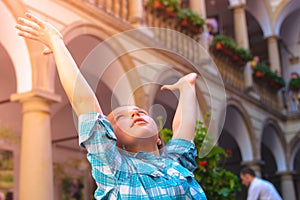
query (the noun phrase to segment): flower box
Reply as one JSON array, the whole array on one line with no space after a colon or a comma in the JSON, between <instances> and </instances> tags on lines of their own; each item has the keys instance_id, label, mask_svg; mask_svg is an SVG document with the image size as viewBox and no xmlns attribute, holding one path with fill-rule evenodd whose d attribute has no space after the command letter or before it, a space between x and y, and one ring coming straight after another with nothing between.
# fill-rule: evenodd
<instances>
[{"instance_id":1,"label":"flower box","mask_svg":"<svg viewBox=\"0 0 300 200\"><path fill-rule=\"evenodd\" d=\"M285 87L285 82L277 73L272 71L269 66L266 65L262 63L258 63L254 69L253 70L253 76L256 81L260 82L260 84L270 88L270 90L277 91L283 87Z\"/></svg>"},{"instance_id":2,"label":"flower box","mask_svg":"<svg viewBox=\"0 0 300 200\"><path fill-rule=\"evenodd\" d=\"M244 67L247 62L252 60L253 57L249 51L249 50L242 48L238 47L238 46L235 41L231 38L227 36L223 35L219 35L215 36L213 41L212 44L213 49L215 49L217 53L221 53L231 58L231 60L239 66Z\"/></svg>"},{"instance_id":3,"label":"flower box","mask_svg":"<svg viewBox=\"0 0 300 200\"><path fill-rule=\"evenodd\" d=\"M288 87L289 85L289 89L296 91L300 89L300 77L296 77L298 78L294 78L290 79L289 83Z\"/></svg>"}]
</instances>

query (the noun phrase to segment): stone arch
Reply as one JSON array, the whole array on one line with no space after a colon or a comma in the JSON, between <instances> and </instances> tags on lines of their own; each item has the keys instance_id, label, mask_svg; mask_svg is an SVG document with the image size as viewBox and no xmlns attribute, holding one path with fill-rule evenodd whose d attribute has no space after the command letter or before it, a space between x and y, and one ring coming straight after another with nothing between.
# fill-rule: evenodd
<instances>
[{"instance_id":1,"label":"stone arch","mask_svg":"<svg viewBox=\"0 0 300 200\"><path fill-rule=\"evenodd\" d=\"M238 145L241 151L243 162L251 161L258 158L258 154L255 148L256 139L255 135L250 118L245 108L241 105L237 99L231 98L230 98L227 103L227 109L226 118L225 122L224 127L230 134L232 134L232 137L235 138ZM236 121L235 122L234 124L229 124L230 116L234 117ZM238 134L233 134L234 131L240 131L236 133Z\"/></svg>"},{"instance_id":2,"label":"stone arch","mask_svg":"<svg viewBox=\"0 0 300 200\"><path fill-rule=\"evenodd\" d=\"M300 39L300 28L298 25L300 18L299 12L300 8L300 1L289 0L291 1L283 1L279 10L278 7L278 14L276 24L276 31L280 36L281 39L279 44L282 46L281 51L281 61L283 68L283 78L288 81L292 72L300 73L299 67L299 63L295 62L291 62L291 58L295 59L299 51L299 47L298 42Z\"/></svg>"},{"instance_id":3,"label":"stone arch","mask_svg":"<svg viewBox=\"0 0 300 200\"><path fill-rule=\"evenodd\" d=\"M246 6L246 10L254 16L256 16L255 17L263 31L265 37L272 35L273 35L272 22L271 15L272 11L270 6L268 2L259 0L247 0Z\"/></svg>"},{"instance_id":4,"label":"stone arch","mask_svg":"<svg viewBox=\"0 0 300 200\"><path fill-rule=\"evenodd\" d=\"M247 26L252 28L247 30L248 32L249 42L249 46L250 50L254 56L258 56L259 54L260 61L263 62L268 60L268 48L267 41L265 38L264 34L263 29L261 26L261 25L256 16L253 16L253 13L252 13L247 10L246 12Z\"/></svg>"},{"instance_id":5,"label":"stone arch","mask_svg":"<svg viewBox=\"0 0 300 200\"><path fill-rule=\"evenodd\" d=\"M287 17L292 13L297 10L300 9L300 2L297 0L283 0L279 5L276 10L274 16L275 24L274 31L276 35L280 35L280 31L282 24Z\"/></svg>"},{"instance_id":6,"label":"stone arch","mask_svg":"<svg viewBox=\"0 0 300 200\"><path fill-rule=\"evenodd\" d=\"M32 74L31 59L30 55L29 50L30 43L24 39L17 35L17 32L15 28L16 22L16 17L23 15L25 11L25 7L22 5L21 1L15 0L17 1L11 1L7 0L0 2L0 8L2 15L0 21L4 20L0 24L0 30L1 28L0 37L0 41L3 46L6 50L12 61L15 70L17 83L17 93L29 91L32 89ZM19 48L13 48L17 46Z\"/></svg>"},{"instance_id":7,"label":"stone arch","mask_svg":"<svg viewBox=\"0 0 300 200\"><path fill-rule=\"evenodd\" d=\"M260 140L261 142L265 142L267 146L271 151L274 155L276 155L275 159L277 166L277 170L280 171L286 171L287 167L287 162L285 158L286 156L286 145L285 138L281 129L277 122L273 119L269 118L267 119L266 119L263 125L263 129ZM276 137L269 137L266 139L264 133L265 135L266 131L271 131L269 132L275 133Z\"/></svg>"}]
</instances>

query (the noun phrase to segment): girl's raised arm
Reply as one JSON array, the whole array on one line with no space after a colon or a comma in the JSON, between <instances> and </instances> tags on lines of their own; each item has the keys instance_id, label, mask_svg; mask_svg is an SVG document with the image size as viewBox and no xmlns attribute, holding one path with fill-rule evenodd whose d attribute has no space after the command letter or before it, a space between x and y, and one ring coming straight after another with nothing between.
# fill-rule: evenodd
<instances>
[{"instance_id":1,"label":"girl's raised arm","mask_svg":"<svg viewBox=\"0 0 300 200\"><path fill-rule=\"evenodd\" d=\"M188 140L193 140L195 135L196 117L196 100L195 85L197 74L195 73L191 73L179 79L175 84L171 85L166 85L162 87L162 89L179 90L180 94L178 105L175 114L173 121L172 127L173 133L173 138L180 138Z\"/></svg>"},{"instance_id":2,"label":"girl's raised arm","mask_svg":"<svg viewBox=\"0 0 300 200\"><path fill-rule=\"evenodd\" d=\"M43 53L46 54L53 53L56 63L57 69L61 83L74 110L78 116L81 114L89 112L97 112L102 113L99 103L93 91L86 81L82 75L70 53L66 47L63 41L62 36L58 30L49 23L45 22L29 13L25 13L25 17L19 17L16 27L19 31L19 35L26 38L38 41L42 43L48 47Z\"/></svg>"}]
</instances>

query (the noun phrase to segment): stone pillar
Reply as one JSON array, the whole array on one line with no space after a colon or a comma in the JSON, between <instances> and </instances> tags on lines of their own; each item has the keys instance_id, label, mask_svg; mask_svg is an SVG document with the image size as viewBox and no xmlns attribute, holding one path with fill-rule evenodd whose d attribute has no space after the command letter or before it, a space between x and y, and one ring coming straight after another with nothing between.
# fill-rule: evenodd
<instances>
[{"instance_id":1,"label":"stone pillar","mask_svg":"<svg viewBox=\"0 0 300 200\"><path fill-rule=\"evenodd\" d=\"M269 56L270 66L273 71L277 71L280 75L281 74L281 70L280 57L278 45L278 37L273 35L274 36L271 36L267 37L268 49Z\"/></svg>"},{"instance_id":2,"label":"stone pillar","mask_svg":"<svg viewBox=\"0 0 300 200\"><path fill-rule=\"evenodd\" d=\"M234 10L233 11L234 17L234 23L235 39L237 43L239 46L244 48L249 49L249 43L247 26L246 19L245 8L245 4L243 3L239 3L241 4L231 4L230 9Z\"/></svg>"},{"instance_id":3,"label":"stone pillar","mask_svg":"<svg viewBox=\"0 0 300 200\"><path fill-rule=\"evenodd\" d=\"M47 92L39 91L32 91L20 94L14 94L11 96L11 100L20 102L22 105L22 128L21 149L20 170L19 193L19 200L53 200L53 175L52 160L51 137L50 112L50 106L53 102L57 102L60 100L59 96Z\"/></svg>"},{"instance_id":4,"label":"stone pillar","mask_svg":"<svg viewBox=\"0 0 300 200\"><path fill-rule=\"evenodd\" d=\"M230 0L230 9L232 9L233 10L235 39L239 47L243 47L244 48L249 49L249 42L247 26L245 8L245 2L241 0ZM252 70L249 64L247 64L244 69L244 76L245 84L252 96L256 95L253 91L253 85Z\"/></svg>"},{"instance_id":5,"label":"stone pillar","mask_svg":"<svg viewBox=\"0 0 300 200\"><path fill-rule=\"evenodd\" d=\"M206 19L206 9L205 0L190 0L190 9L194 11L200 15L203 19ZM210 48L209 47L209 38L206 36L208 35L206 26L204 26L204 28L203 32L199 37L200 41L198 42L206 49Z\"/></svg>"},{"instance_id":6,"label":"stone pillar","mask_svg":"<svg viewBox=\"0 0 300 200\"><path fill-rule=\"evenodd\" d=\"M128 0L128 9L129 7L128 14L128 21L135 27L139 27L140 23L141 24L143 17L143 0Z\"/></svg>"},{"instance_id":7,"label":"stone pillar","mask_svg":"<svg viewBox=\"0 0 300 200\"><path fill-rule=\"evenodd\" d=\"M200 15L201 17L206 18L206 11L205 0L190 0L190 9L191 9Z\"/></svg>"},{"instance_id":8,"label":"stone pillar","mask_svg":"<svg viewBox=\"0 0 300 200\"><path fill-rule=\"evenodd\" d=\"M281 194L283 199L292 200L296 200L296 196L295 189L293 181L293 177L291 172L280 172L276 173L280 176L281 182Z\"/></svg>"}]
</instances>

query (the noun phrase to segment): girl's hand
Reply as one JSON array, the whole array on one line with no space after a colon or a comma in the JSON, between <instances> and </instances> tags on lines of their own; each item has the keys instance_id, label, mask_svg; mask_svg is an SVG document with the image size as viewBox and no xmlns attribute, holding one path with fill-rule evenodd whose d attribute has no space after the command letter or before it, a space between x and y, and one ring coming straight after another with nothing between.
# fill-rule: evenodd
<instances>
[{"instance_id":1,"label":"girl's hand","mask_svg":"<svg viewBox=\"0 0 300 200\"><path fill-rule=\"evenodd\" d=\"M53 42L57 39L62 39L62 36L60 32L54 27L49 23L43 21L29 13L25 13L26 18L22 17L19 17L18 20L16 27L19 31L18 35L22 36L22 37L42 42L43 44L47 46L43 53L46 54L52 53L53 47Z\"/></svg>"},{"instance_id":2,"label":"girl's hand","mask_svg":"<svg viewBox=\"0 0 300 200\"><path fill-rule=\"evenodd\" d=\"M175 90L177 89L182 90L180 89L184 90L185 87L190 87L194 88L195 87L195 83L198 76L196 73L192 73L188 74L181 78L175 83L171 85L163 85L161 88L161 90Z\"/></svg>"}]
</instances>

